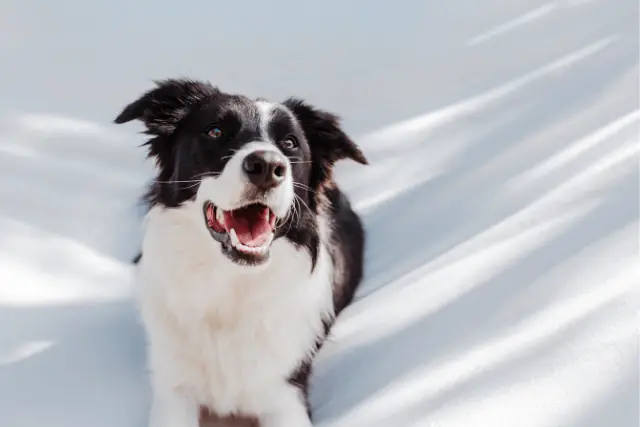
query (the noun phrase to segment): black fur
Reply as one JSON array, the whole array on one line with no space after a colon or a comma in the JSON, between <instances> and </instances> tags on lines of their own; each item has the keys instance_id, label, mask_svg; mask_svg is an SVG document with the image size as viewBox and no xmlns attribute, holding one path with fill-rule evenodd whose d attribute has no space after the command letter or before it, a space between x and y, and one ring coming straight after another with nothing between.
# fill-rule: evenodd
<instances>
[{"instance_id":1,"label":"black fur","mask_svg":"<svg viewBox=\"0 0 640 427\"><path fill-rule=\"evenodd\" d=\"M289 379L289 383L298 388L299 388L302 394L307 412L310 419L312 418L312 414L311 407L309 400L308 390L309 386L309 379L311 372L311 360L307 360L302 362L298 369L291 375ZM321 346L318 344L318 348Z\"/></svg>"},{"instance_id":2,"label":"black fur","mask_svg":"<svg viewBox=\"0 0 640 427\"><path fill-rule=\"evenodd\" d=\"M340 127L338 117L331 113L317 109L301 100L296 98L289 98L282 103L291 110L298 120L304 130L312 152L312 167L309 178L309 186L315 190L319 190L323 187L329 187L332 181L332 171L334 163L339 160L349 158L364 165L368 163L362 152ZM319 199L315 197L312 201L315 211Z\"/></svg>"},{"instance_id":3,"label":"black fur","mask_svg":"<svg viewBox=\"0 0 640 427\"><path fill-rule=\"evenodd\" d=\"M259 112L254 101L244 96L225 93L206 82L173 79L157 82L157 86L126 107L116 119L115 123L123 123L133 120L141 120L151 138L146 142L150 157L157 159L158 174L145 197L150 206L159 204L169 208L174 208L195 197L198 187L192 183L203 176L220 173L234 150L259 136ZM309 251L314 267L320 250L319 226L316 219L322 210L328 216L332 234L329 249L335 267L334 282L334 303L336 316L350 303L363 274L364 231L359 218L352 209L347 198L338 188L332 176L334 162L343 159L351 159L362 164L367 164L366 158L357 146L341 128L337 116L314 107L299 99L289 97L274 114L267 133L275 142L293 134L300 144L295 150L280 149L291 161L294 180L302 185L295 187L295 194L306 204L299 209L299 216L290 218L276 237L287 238L296 245ZM302 390L308 409L307 390L312 360L304 360L290 378L290 382ZM224 141L212 142L205 132L214 124L224 127ZM325 325L325 335L318 338L316 350L320 348L333 323L329 320ZM140 261L141 253L133 262Z\"/></svg>"},{"instance_id":4,"label":"black fur","mask_svg":"<svg viewBox=\"0 0 640 427\"><path fill-rule=\"evenodd\" d=\"M363 277L364 249L364 231L359 216L352 210L349 200L336 186L325 190L329 202L330 216L334 218L332 240L329 250L334 260L334 264L338 265L339 258L342 258L342 268L335 270L334 304L336 316L351 303L356 289Z\"/></svg>"}]
</instances>

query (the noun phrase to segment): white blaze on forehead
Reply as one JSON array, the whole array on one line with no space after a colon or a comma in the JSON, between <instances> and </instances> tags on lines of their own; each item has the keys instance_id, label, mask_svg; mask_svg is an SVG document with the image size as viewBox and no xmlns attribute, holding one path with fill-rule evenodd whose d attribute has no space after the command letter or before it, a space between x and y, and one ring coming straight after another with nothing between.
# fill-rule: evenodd
<instances>
[{"instance_id":1,"label":"white blaze on forehead","mask_svg":"<svg viewBox=\"0 0 640 427\"><path fill-rule=\"evenodd\" d=\"M268 130L268 126L270 121L273 116L273 112L276 108L276 104L266 101L257 101L256 104L258 108L259 112L259 124L261 139L268 142L273 142L269 134Z\"/></svg>"}]
</instances>

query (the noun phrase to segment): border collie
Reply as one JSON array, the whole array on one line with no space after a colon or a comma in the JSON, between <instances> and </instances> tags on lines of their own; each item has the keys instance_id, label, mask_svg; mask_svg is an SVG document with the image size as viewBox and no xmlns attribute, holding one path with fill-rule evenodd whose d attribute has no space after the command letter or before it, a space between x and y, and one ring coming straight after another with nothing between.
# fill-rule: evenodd
<instances>
[{"instance_id":1,"label":"border collie","mask_svg":"<svg viewBox=\"0 0 640 427\"><path fill-rule=\"evenodd\" d=\"M362 277L364 232L359 218L331 176L334 163L343 158L367 165L365 155L340 127L338 117L293 97L278 103L223 92L207 82L182 79L164 80L125 108L114 121L119 124L140 119L151 138L145 143L158 168L145 199L149 204L138 270L140 282L140 310L148 341L153 400L148 423L153 427L197 427L201 410L225 417L243 416L256 420L261 427L311 427L307 390L311 362L339 312L349 304Z\"/></svg>"}]
</instances>

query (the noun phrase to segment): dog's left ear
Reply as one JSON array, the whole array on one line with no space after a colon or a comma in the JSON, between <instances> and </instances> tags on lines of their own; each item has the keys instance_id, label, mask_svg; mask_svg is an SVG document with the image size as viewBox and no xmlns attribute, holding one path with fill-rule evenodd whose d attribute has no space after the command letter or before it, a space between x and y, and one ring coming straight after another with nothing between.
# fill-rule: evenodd
<instances>
[{"instance_id":1,"label":"dog's left ear","mask_svg":"<svg viewBox=\"0 0 640 427\"><path fill-rule=\"evenodd\" d=\"M360 149L340 127L339 118L333 114L316 108L299 99L293 98L288 98L283 104L289 108L300 122L311 149L313 155L326 162L327 173L335 162L342 159L351 159L361 164L368 165L368 161Z\"/></svg>"},{"instance_id":2,"label":"dog's left ear","mask_svg":"<svg viewBox=\"0 0 640 427\"><path fill-rule=\"evenodd\" d=\"M217 89L208 83L184 79L169 79L155 82L156 87L148 91L139 98L124 108L113 122L120 124L135 120L139 120L143 122L147 129L146 133L158 136L167 136L174 132L178 123L187 115L192 106L206 98L219 93Z\"/></svg>"}]
</instances>

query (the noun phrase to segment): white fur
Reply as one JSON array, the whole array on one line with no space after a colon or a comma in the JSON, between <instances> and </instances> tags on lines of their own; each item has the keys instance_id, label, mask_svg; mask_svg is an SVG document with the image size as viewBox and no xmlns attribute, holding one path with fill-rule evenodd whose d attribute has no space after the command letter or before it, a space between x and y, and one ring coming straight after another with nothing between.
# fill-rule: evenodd
<instances>
[{"instance_id":1,"label":"white fur","mask_svg":"<svg viewBox=\"0 0 640 427\"><path fill-rule=\"evenodd\" d=\"M235 413L255 414L260 418L262 427L305 427L310 425L298 390L287 383L287 378L312 348L317 337L323 332L322 318L333 315L331 280L332 266L326 247L322 244L317 264L312 275L309 254L303 249L298 250L284 238L274 241L271 250L271 262L263 269L238 266L221 253L220 245L208 233L202 215L202 205L198 202L188 202L178 209L153 208L148 214L140 270L141 291L140 300L142 317L149 338L149 360L154 398L150 421L151 427L197 427L198 405L205 405L221 415Z\"/></svg>"},{"instance_id":2,"label":"white fur","mask_svg":"<svg viewBox=\"0 0 640 427\"><path fill-rule=\"evenodd\" d=\"M274 143L269 136L268 127L273 111L276 107L273 103L266 101L256 101L256 105L258 108L260 116L260 133L263 140L269 142Z\"/></svg>"},{"instance_id":3,"label":"white fur","mask_svg":"<svg viewBox=\"0 0 640 427\"><path fill-rule=\"evenodd\" d=\"M222 416L239 413L258 417L262 427L307 427L311 425L299 390L287 382L288 378L309 355L317 339L324 332L322 320L333 316L332 289L333 264L327 250L327 224L320 224L321 245L317 263L312 274L310 254L304 249L298 249L284 238L275 240L270 250L270 261L257 268L236 265L222 253L220 245L209 233L203 215L203 205L208 199L223 210L236 209L242 201L249 183L242 170L242 160L254 150L277 150L267 131L273 105L259 101L262 140L247 144L231 158L219 176L203 178L194 201L188 201L176 210L155 206L148 212L139 268L140 291L139 300L142 319L147 333L153 398L149 423L150 427L198 427L199 406L204 406ZM287 162L286 180L267 195L264 201L279 217L284 217L294 201L291 167Z\"/></svg>"}]
</instances>

